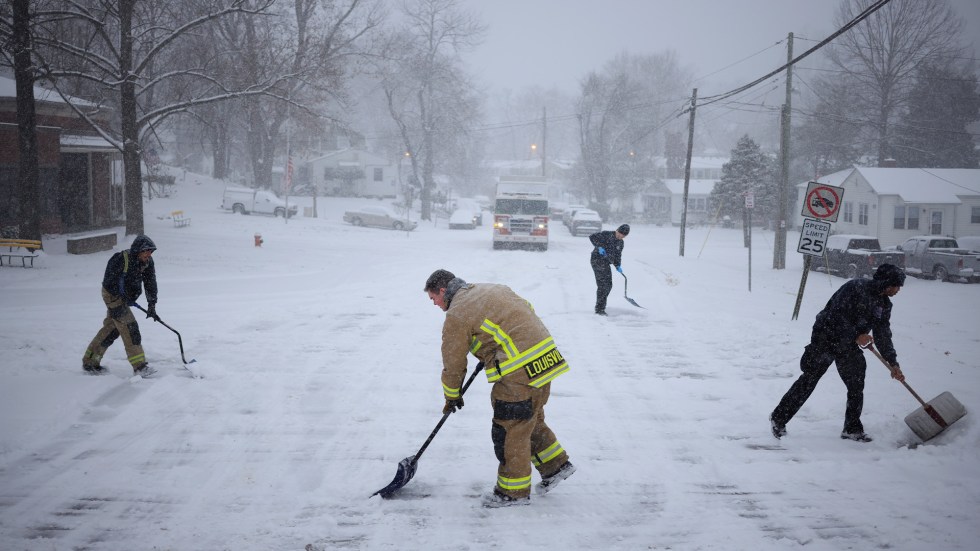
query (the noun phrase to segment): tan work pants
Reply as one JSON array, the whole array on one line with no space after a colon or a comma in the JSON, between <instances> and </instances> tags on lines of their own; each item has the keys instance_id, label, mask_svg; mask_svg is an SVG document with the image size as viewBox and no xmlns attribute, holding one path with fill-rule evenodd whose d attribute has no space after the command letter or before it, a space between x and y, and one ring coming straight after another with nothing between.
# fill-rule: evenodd
<instances>
[{"instance_id":1,"label":"tan work pants","mask_svg":"<svg viewBox=\"0 0 980 551\"><path fill-rule=\"evenodd\" d=\"M141 344L141 337L138 324L130 308L122 297L116 296L111 294L103 288L102 297L108 309L102 327L93 339L87 349L83 358L83 364L90 365L99 365L104 354L117 338L122 337L128 361L135 368L146 364L145 354Z\"/></svg>"}]
</instances>

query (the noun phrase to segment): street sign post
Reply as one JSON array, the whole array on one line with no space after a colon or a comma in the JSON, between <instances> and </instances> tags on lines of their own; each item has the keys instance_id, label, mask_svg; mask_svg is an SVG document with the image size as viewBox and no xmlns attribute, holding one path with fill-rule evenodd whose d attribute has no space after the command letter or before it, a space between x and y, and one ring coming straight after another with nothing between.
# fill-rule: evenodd
<instances>
[{"instance_id":1,"label":"street sign post","mask_svg":"<svg viewBox=\"0 0 980 551\"><path fill-rule=\"evenodd\" d=\"M825 245L831 231L831 223L836 222L839 214L844 194L844 188L810 181L804 197L801 215L804 219L797 251L804 255L803 271L800 285L792 317L793 321L798 318L805 287L813 256L825 256Z\"/></svg>"}]
</instances>

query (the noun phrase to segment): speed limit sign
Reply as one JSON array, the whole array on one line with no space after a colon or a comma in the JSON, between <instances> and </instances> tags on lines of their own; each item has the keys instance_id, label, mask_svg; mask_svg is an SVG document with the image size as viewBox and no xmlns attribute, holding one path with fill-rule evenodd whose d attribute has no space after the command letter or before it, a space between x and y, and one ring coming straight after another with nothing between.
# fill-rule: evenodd
<instances>
[{"instance_id":1,"label":"speed limit sign","mask_svg":"<svg viewBox=\"0 0 980 551\"><path fill-rule=\"evenodd\" d=\"M824 252L826 241L829 236L831 228L831 223L819 221L805 217L797 251L799 253L815 256L822 256Z\"/></svg>"}]
</instances>

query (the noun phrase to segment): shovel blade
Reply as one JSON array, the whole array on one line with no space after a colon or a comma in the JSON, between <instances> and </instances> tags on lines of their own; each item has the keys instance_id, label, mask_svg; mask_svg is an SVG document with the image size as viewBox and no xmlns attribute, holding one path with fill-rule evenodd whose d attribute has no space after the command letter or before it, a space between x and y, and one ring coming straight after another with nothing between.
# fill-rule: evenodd
<instances>
[{"instance_id":1,"label":"shovel blade","mask_svg":"<svg viewBox=\"0 0 980 551\"><path fill-rule=\"evenodd\" d=\"M379 495L384 499L388 499L396 492L407 484L414 476L417 469L417 463L414 456L410 456L400 461L398 465L395 477L387 486L371 495Z\"/></svg>"},{"instance_id":2,"label":"shovel blade","mask_svg":"<svg viewBox=\"0 0 980 551\"><path fill-rule=\"evenodd\" d=\"M640 306L635 300L629 297L625 297L624 295L624 297L628 302L634 306L641 308L645 308L644 307Z\"/></svg>"},{"instance_id":3,"label":"shovel blade","mask_svg":"<svg viewBox=\"0 0 980 551\"><path fill-rule=\"evenodd\" d=\"M966 409L952 394L947 391L927 402L925 407L920 407L905 417L905 421L911 430L923 441L927 441L936 436L966 414Z\"/></svg>"}]
</instances>

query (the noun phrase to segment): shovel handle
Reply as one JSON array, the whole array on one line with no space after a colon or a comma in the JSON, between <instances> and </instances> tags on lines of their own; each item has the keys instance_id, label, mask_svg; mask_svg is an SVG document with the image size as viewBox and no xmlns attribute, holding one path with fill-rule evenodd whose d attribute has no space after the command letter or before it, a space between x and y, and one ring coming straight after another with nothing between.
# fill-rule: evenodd
<instances>
[{"instance_id":1,"label":"shovel handle","mask_svg":"<svg viewBox=\"0 0 980 551\"><path fill-rule=\"evenodd\" d=\"M865 348L870 349L875 356L894 374L895 369L880 353L874 346L873 343L869 343ZM901 382L924 408L928 410L932 408L903 380Z\"/></svg>"},{"instance_id":2,"label":"shovel handle","mask_svg":"<svg viewBox=\"0 0 980 551\"><path fill-rule=\"evenodd\" d=\"M417 463L418 459L429 445L448 418L452 413L451 411L443 414L441 419L417 453L412 457L412 464ZM460 391L460 398L464 395L466 391L475 379L478 374L483 370L484 363L482 361L478 363L473 372Z\"/></svg>"},{"instance_id":3,"label":"shovel handle","mask_svg":"<svg viewBox=\"0 0 980 551\"><path fill-rule=\"evenodd\" d=\"M178 339L182 362L186 365L186 364L191 363L186 360L182 343L182 338L180 333L159 318L159 316L153 317L153 319L174 333L175 333ZM143 312L148 314L147 310L143 308L140 304L134 302L131 304Z\"/></svg>"}]
</instances>

